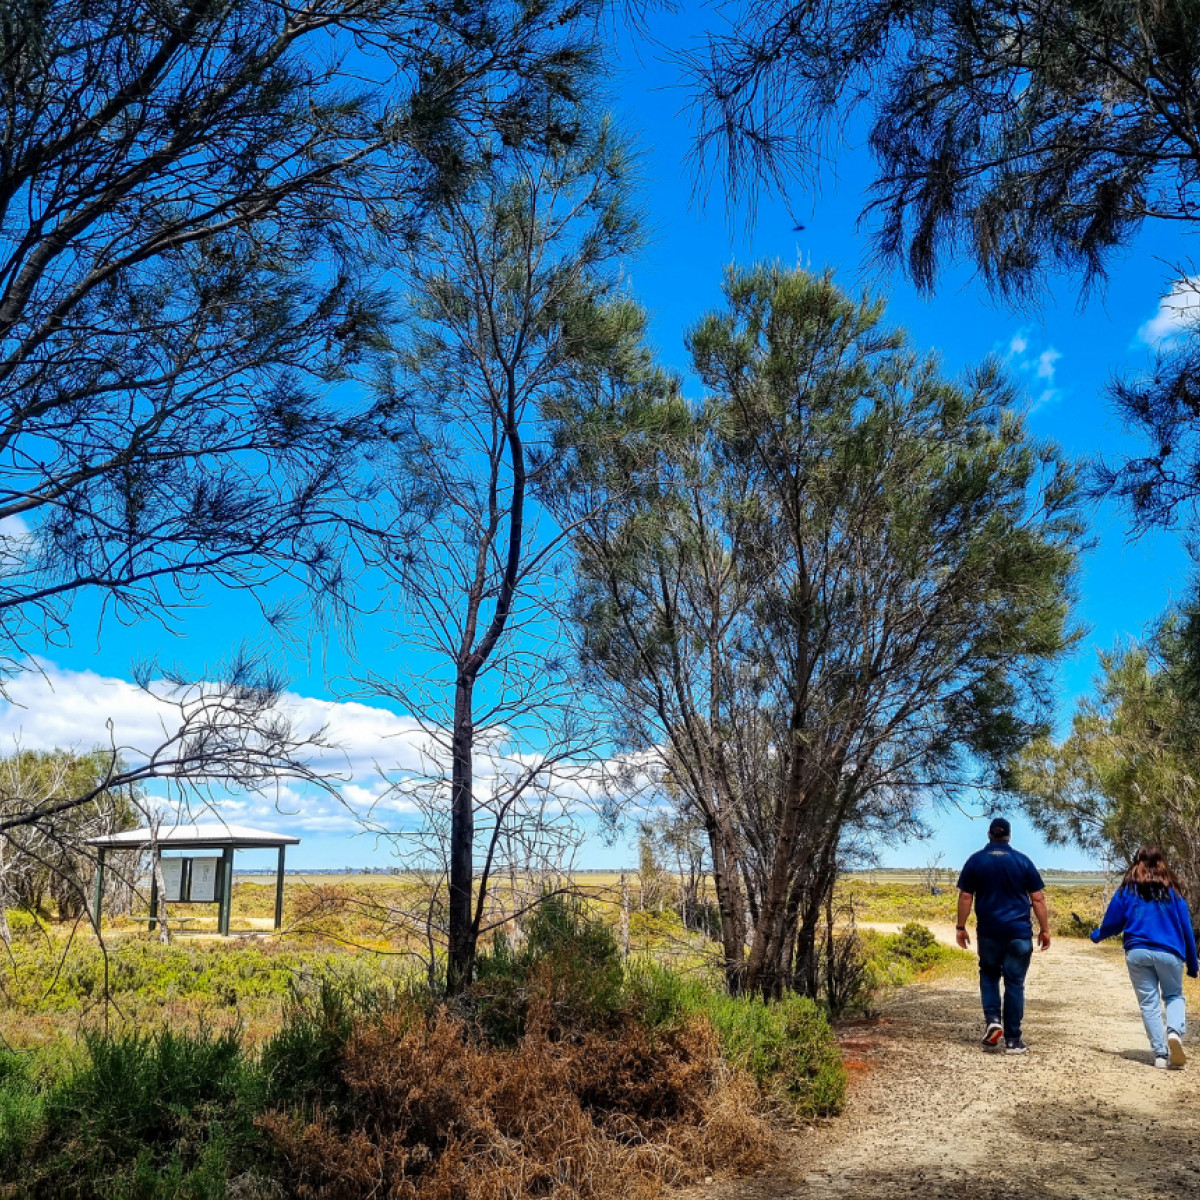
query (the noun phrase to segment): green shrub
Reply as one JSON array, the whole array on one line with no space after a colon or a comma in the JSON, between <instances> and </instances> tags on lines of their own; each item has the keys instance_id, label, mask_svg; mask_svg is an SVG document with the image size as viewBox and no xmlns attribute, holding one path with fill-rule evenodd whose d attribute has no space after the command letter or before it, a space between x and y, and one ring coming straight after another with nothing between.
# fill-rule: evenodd
<instances>
[{"instance_id":1,"label":"green shrub","mask_svg":"<svg viewBox=\"0 0 1200 1200\"><path fill-rule=\"evenodd\" d=\"M1065 894L1067 889L1059 889L1060 894L1049 907L1052 932L1053 936L1084 938L1102 922L1106 904L1106 895L1102 888L1090 888L1078 887Z\"/></svg>"},{"instance_id":2,"label":"green shrub","mask_svg":"<svg viewBox=\"0 0 1200 1200\"><path fill-rule=\"evenodd\" d=\"M30 1069L28 1057L0 1049L0 1181L16 1179L34 1144L40 1135L44 1124L44 1093Z\"/></svg>"},{"instance_id":3,"label":"green shrub","mask_svg":"<svg viewBox=\"0 0 1200 1200\"><path fill-rule=\"evenodd\" d=\"M791 994L770 1003L758 997L732 996L714 991L703 994L701 1009L718 1031L727 1060L749 1070L763 1090L783 1095L804 1116L827 1116L839 1113L844 1101L846 1078L841 1056L822 1008L809 998Z\"/></svg>"},{"instance_id":4,"label":"green shrub","mask_svg":"<svg viewBox=\"0 0 1200 1200\"><path fill-rule=\"evenodd\" d=\"M477 961L477 977L470 996L477 1024L494 1045L513 1045L525 1032L534 1009L559 1032L609 1027L625 1007L624 971L620 951L612 932L601 922L589 915L580 899L555 895L546 897L531 913L525 925L525 943L516 949L502 933L495 935L492 951L481 954Z\"/></svg>"},{"instance_id":5,"label":"green shrub","mask_svg":"<svg viewBox=\"0 0 1200 1200\"><path fill-rule=\"evenodd\" d=\"M688 933L678 912L673 908L668 907L659 912L647 909L630 912L629 927L631 940L638 945L647 946L654 945L664 942L677 942Z\"/></svg>"},{"instance_id":6,"label":"green shrub","mask_svg":"<svg viewBox=\"0 0 1200 1200\"><path fill-rule=\"evenodd\" d=\"M48 1102L47 1116L55 1124L108 1149L116 1159L135 1159L141 1150L173 1146L181 1136L188 1137L208 1125L236 1119L243 1100L254 1108L254 1073L248 1068L239 1036L231 1031L218 1036L178 1033L168 1029L151 1035L86 1036L89 1063L54 1090Z\"/></svg>"},{"instance_id":7,"label":"green shrub","mask_svg":"<svg viewBox=\"0 0 1200 1200\"><path fill-rule=\"evenodd\" d=\"M40 942L14 948L14 958L6 973L5 990L11 1001L32 1012L72 1012L103 995L107 984L108 994L115 998L135 997L146 1003L164 1004L183 998L200 998L218 1007L234 1007L246 1001L272 999L280 1002L290 995L293 982L301 973L320 974L346 962L346 955L278 949L272 946L236 946L177 943L167 946L142 940L126 939L109 949L106 978L104 956L97 945L78 943L65 950L61 944Z\"/></svg>"},{"instance_id":8,"label":"green shrub","mask_svg":"<svg viewBox=\"0 0 1200 1200\"><path fill-rule=\"evenodd\" d=\"M501 938L479 961L479 980L464 1001L446 1005L410 983L327 973L304 985L290 971L282 1027L253 1055L240 1032L85 1035L79 1057L54 1063L10 1053L0 1054L0 1196L8 1200L217 1200L230 1194L230 1180L239 1178L239 1195L274 1195L270 1181L281 1168L270 1129L319 1127L338 1137L380 1117L383 1093L436 1109L461 1083L440 1059L475 1063L474 1082L492 1088L516 1130L528 1105L522 1088L538 1088L548 1066L582 1112L598 1105L656 1120L668 1111L686 1125L706 1109L721 1057L750 1073L762 1091L785 1098L805 1115L834 1114L842 1104L845 1080L839 1052L819 1005L794 995L768 1005L758 998L736 997L649 963L624 964L612 932L592 917L580 901L550 897L529 917L520 948ZM120 988L188 991L215 966L207 950L144 945L118 957ZM243 969L260 982L258 954L227 948L226 986L235 987ZM64 992L95 986L94 961L77 956ZM752 1108L753 1088L742 1076L731 1085ZM509 1076L518 1059L526 1073L519 1088ZM440 1147L448 1132L440 1118L432 1125ZM384 1092L369 1082L377 1059ZM526 1152L536 1159L541 1143L535 1138ZM529 1028L550 1036L521 1039ZM428 1078L412 1077L422 1062ZM260 1185L245 1182L261 1170Z\"/></svg>"},{"instance_id":9,"label":"green shrub","mask_svg":"<svg viewBox=\"0 0 1200 1200\"><path fill-rule=\"evenodd\" d=\"M626 980L631 1007L638 1012L642 1022L651 1029L675 1028L686 1016L703 1015L718 1033L725 1060L750 1072L764 1092L785 1098L804 1116L825 1116L839 1113L844 1100L846 1078L840 1051L821 1005L792 992L780 1000L767 1002L758 996L734 996L700 981L684 981L678 974L646 962L631 966Z\"/></svg>"},{"instance_id":10,"label":"green shrub","mask_svg":"<svg viewBox=\"0 0 1200 1200\"><path fill-rule=\"evenodd\" d=\"M710 989L698 981L686 981L681 975L650 960L635 960L626 965L624 985L627 1008L648 1028L652 1030L675 1027L687 1016L703 1008L703 997Z\"/></svg>"},{"instance_id":11,"label":"green shrub","mask_svg":"<svg viewBox=\"0 0 1200 1200\"><path fill-rule=\"evenodd\" d=\"M266 1103L273 1106L310 1108L342 1099L345 1094L339 1067L346 1045L361 1018L407 1007L415 1018L424 1015L423 1008L410 991L401 992L369 985L353 978L322 976L314 992L306 995L296 989L287 1007L281 1027L262 1047L258 1062Z\"/></svg>"},{"instance_id":12,"label":"green shrub","mask_svg":"<svg viewBox=\"0 0 1200 1200\"><path fill-rule=\"evenodd\" d=\"M18 941L27 941L34 940L45 934L49 927L48 922L42 917L25 909L8 909L6 913L9 930L13 938Z\"/></svg>"},{"instance_id":13,"label":"green shrub","mask_svg":"<svg viewBox=\"0 0 1200 1200\"><path fill-rule=\"evenodd\" d=\"M6 1064L7 1074L0 1086L0 1179L13 1197L64 1200L216 1200L226 1194L226 1182L237 1161L247 1158L259 1138L252 1121L263 1100L258 1071L247 1061L238 1035L231 1033L216 1037L165 1031L153 1035L85 1036L86 1060L60 1081L43 1084Z\"/></svg>"},{"instance_id":14,"label":"green shrub","mask_svg":"<svg viewBox=\"0 0 1200 1200\"><path fill-rule=\"evenodd\" d=\"M493 1044L514 1045L525 1030L531 1005L549 1003L558 1033L599 1029L630 1019L657 1034L676 1029L690 1016L704 1015L716 1030L727 1060L748 1070L764 1091L785 1097L804 1115L828 1115L839 1111L844 1098L845 1077L840 1054L821 1006L795 994L770 1004L757 997L732 997L700 980L690 981L650 961L638 960L624 967L610 929L590 918L579 903L555 897L543 903L527 927L525 945L515 952L506 939L498 938L492 951L479 959L479 979L474 992L477 1020Z\"/></svg>"},{"instance_id":15,"label":"green shrub","mask_svg":"<svg viewBox=\"0 0 1200 1200\"><path fill-rule=\"evenodd\" d=\"M949 948L942 946L930 929L916 922L907 922L896 936L894 952L897 956L909 960L918 972L934 965L948 956Z\"/></svg>"},{"instance_id":16,"label":"green shrub","mask_svg":"<svg viewBox=\"0 0 1200 1200\"><path fill-rule=\"evenodd\" d=\"M908 922L899 933L889 935L869 930L860 931L859 935L866 958L867 989L873 994L910 983L921 973L958 959L966 960L968 956L965 952L938 942L934 934L926 927L914 922Z\"/></svg>"},{"instance_id":17,"label":"green shrub","mask_svg":"<svg viewBox=\"0 0 1200 1200\"><path fill-rule=\"evenodd\" d=\"M153 1154L148 1151L139 1156L130 1169L101 1185L103 1190L96 1193L112 1200L226 1200L230 1194L228 1181L235 1169L230 1162L229 1145L218 1129L200 1148L193 1161L186 1162L175 1152L165 1164L158 1162Z\"/></svg>"},{"instance_id":18,"label":"green shrub","mask_svg":"<svg viewBox=\"0 0 1200 1200\"><path fill-rule=\"evenodd\" d=\"M861 879L846 878L839 882L835 891L835 903L838 908L852 908L857 921L901 922L914 920L925 922L953 922L957 900L957 890L948 886L938 895L932 895L926 886L891 882L869 883Z\"/></svg>"}]
</instances>

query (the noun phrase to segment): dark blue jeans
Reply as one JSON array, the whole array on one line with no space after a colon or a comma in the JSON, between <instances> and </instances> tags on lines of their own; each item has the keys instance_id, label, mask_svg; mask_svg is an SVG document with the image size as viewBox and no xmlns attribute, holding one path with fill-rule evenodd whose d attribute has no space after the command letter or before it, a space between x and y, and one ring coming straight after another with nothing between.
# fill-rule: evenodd
<instances>
[{"instance_id":1,"label":"dark blue jeans","mask_svg":"<svg viewBox=\"0 0 1200 1200\"><path fill-rule=\"evenodd\" d=\"M979 935L978 942L981 999L986 1022L1002 1022L1006 1041L1020 1038L1024 1011L1025 980L1032 956L1033 947L1032 938L996 938ZM1001 997L1001 978L1004 982L1003 1001Z\"/></svg>"}]
</instances>

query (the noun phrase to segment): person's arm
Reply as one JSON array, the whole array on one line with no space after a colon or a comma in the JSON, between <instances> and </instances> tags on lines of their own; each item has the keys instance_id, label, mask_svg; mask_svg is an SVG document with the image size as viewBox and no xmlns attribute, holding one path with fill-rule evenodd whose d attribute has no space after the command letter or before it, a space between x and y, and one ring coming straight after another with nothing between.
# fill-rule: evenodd
<instances>
[{"instance_id":1,"label":"person's arm","mask_svg":"<svg viewBox=\"0 0 1200 1200\"><path fill-rule=\"evenodd\" d=\"M1176 900L1185 942L1187 972L1189 977L1196 978L1200 975L1200 964L1198 960L1194 929L1187 901L1181 896L1177 895Z\"/></svg>"},{"instance_id":2,"label":"person's arm","mask_svg":"<svg viewBox=\"0 0 1200 1200\"><path fill-rule=\"evenodd\" d=\"M956 925L956 941L960 948L967 949L970 944L970 938L966 927L966 923L971 911L974 896L969 892L960 890L958 899Z\"/></svg>"},{"instance_id":3,"label":"person's arm","mask_svg":"<svg viewBox=\"0 0 1200 1200\"><path fill-rule=\"evenodd\" d=\"M1030 901L1039 926L1038 941L1041 950L1046 950L1050 947L1051 939L1048 912L1044 891L1039 890L1029 893Z\"/></svg>"},{"instance_id":4,"label":"person's arm","mask_svg":"<svg viewBox=\"0 0 1200 1200\"><path fill-rule=\"evenodd\" d=\"M1126 910L1124 889L1118 889L1111 899L1101 925L1090 934L1091 941L1095 943L1123 932L1126 921Z\"/></svg>"}]
</instances>

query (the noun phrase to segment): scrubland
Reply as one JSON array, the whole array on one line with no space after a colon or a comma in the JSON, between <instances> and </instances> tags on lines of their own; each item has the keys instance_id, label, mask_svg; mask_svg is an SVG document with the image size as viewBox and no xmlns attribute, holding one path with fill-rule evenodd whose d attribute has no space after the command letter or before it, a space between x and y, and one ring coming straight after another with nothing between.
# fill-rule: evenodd
<instances>
[{"instance_id":1,"label":"scrubland","mask_svg":"<svg viewBox=\"0 0 1200 1200\"><path fill-rule=\"evenodd\" d=\"M835 895L836 907L845 919L850 915L858 922L917 922L954 925L958 893L951 883L942 883L936 896L922 884L867 880L851 876L839 882ZM1045 890L1053 934L1062 937L1086 937L1102 918L1109 894L1101 883L1067 886L1048 882Z\"/></svg>"},{"instance_id":2,"label":"scrubland","mask_svg":"<svg viewBox=\"0 0 1200 1200\"><path fill-rule=\"evenodd\" d=\"M282 935L178 937L167 947L129 917L106 923L104 951L87 928L67 930L23 914L13 914L14 940L0 998L0 1196L17 1200L59 1197L165 1200L291 1196L341 1200L371 1195L423 1200L651 1197L678 1183L754 1170L773 1156L780 1126L834 1116L843 1104L846 1080L831 1015L864 1015L886 991L967 961L914 923L891 935L838 923L839 989L817 1001L794 995L774 1004L723 994L712 942L684 923L668 899L643 908L634 893L625 957L619 904L610 883L584 878L580 897L552 900L490 941L469 994L447 1002L414 954L417 948L388 916L416 884L403 878L288 885ZM880 891L860 884L838 901L859 920L903 920L926 911L920 889ZM234 924L269 924L274 892L267 885L237 885ZM176 906L175 916L201 928L209 913Z\"/></svg>"}]
</instances>

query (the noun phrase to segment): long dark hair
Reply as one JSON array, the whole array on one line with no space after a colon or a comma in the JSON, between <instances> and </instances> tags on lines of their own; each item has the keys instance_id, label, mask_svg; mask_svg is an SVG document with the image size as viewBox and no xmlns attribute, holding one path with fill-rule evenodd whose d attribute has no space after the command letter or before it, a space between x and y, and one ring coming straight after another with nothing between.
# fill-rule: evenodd
<instances>
[{"instance_id":1,"label":"long dark hair","mask_svg":"<svg viewBox=\"0 0 1200 1200\"><path fill-rule=\"evenodd\" d=\"M1135 890L1144 901L1167 901L1172 891L1182 896L1183 889L1179 879L1166 861L1161 848L1154 844L1143 844L1138 850L1122 881L1122 887Z\"/></svg>"}]
</instances>

